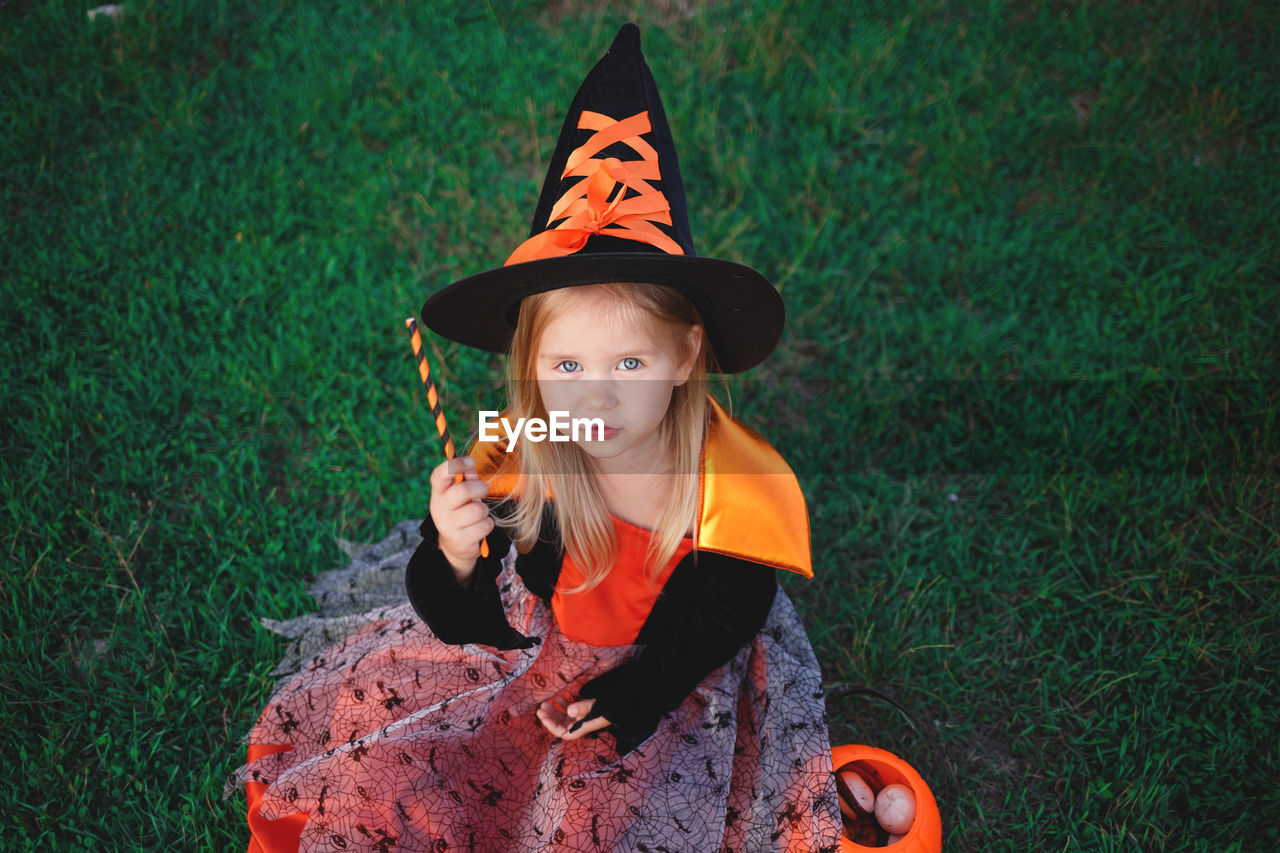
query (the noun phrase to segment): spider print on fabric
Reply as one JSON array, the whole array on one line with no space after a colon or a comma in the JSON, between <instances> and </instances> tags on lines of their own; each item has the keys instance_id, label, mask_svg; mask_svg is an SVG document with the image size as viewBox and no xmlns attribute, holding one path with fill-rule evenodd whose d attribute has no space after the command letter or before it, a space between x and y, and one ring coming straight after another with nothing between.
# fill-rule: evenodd
<instances>
[{"instance_id":1,"label":"spider print on fabric","mask_svg":"<svg viewBox=\"0 0 1280 853\"><path fill-rule=\"evenodd\" d=\"M228 780L228 793L249 779L266 782L260 813L270 819L308 812L299 847L303 851L678 851L836 851L840 825L831 767L819 668L793 607L780 590L764 629L727 664L714 671L635 748L619 757L612 735L602 733L566 743L550 737L534 715L538 703L579 686L633 657L638 647L595 647L570 640L558 631L551 610L518 580L509 554L498 583L504 610L515 629L544 641L531 649L503 651L480 645L450 646L438 640L415 616L403 593L404 566L419 540L416 522L404 522L341 569L321 575L312 591L321 607L316 613L268 626L292 640L276 673L283 676L248 741L288 748L243 766Z\"/></svg>"}]
</instances>

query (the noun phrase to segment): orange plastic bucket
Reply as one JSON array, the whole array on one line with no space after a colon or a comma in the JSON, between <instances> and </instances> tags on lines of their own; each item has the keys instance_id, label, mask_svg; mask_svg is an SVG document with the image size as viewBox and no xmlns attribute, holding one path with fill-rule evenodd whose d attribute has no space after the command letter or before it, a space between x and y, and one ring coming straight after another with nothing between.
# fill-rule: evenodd
<instances>
[{"instance_id":1,"label":"orange plastic bucket","mask_svg":"<svg viewBox=\"0 0 1280 853\"><path fill-rule=\"evenodd\" d=\"M933 793L918 772L905 761L884 749L863 745L841 745L832 747L833 772L850 764L877 790L887 784L897 783L907 785L915 796L917 813L913 825L899 841L885 848L869 847L855 843L841 835L841 852L889 850L893 853L942 853L942 830L940 814Z\"/></svg>"}]
</instances>

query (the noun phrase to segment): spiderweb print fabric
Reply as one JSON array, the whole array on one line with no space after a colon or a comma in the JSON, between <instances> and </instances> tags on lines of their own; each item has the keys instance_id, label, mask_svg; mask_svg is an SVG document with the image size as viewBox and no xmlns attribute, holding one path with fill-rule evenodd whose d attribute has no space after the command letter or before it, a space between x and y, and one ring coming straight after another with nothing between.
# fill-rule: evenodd
<instances>
[{"instance_id":1,"label":"spiderweb print fabric","mask_svg":"<svg viewBox=\"0 0 1280 853\"><path fill-rule=\"evenodd\" d=\"M730 662L709 674L684 702L661 720L653 735L621 758L607 732L567 742L552 738L534 716L539 703L580 685L627 660L639 647L596 647L568 639L557 630L551 610L527 590L514 572L514 551L506 557L498 583L508 620L522 633L544 639L533 649L500 651L482 645L450 646L436 639L405 599L403 580L407 561L420 540L417 522L402 522L387 537L358 553L350 566L323 574L310 591L320 604L317 613L267 626L293 640L275 674L283 676L247 741L291 748L240 767L227 781L227 796L249 781L266 783L260 813L269 820L307 811L300 851L680 851L806 851L838 851L840 824L817 661L793 607L780 589L765 626Z\"/></svg>"}]
</instances>

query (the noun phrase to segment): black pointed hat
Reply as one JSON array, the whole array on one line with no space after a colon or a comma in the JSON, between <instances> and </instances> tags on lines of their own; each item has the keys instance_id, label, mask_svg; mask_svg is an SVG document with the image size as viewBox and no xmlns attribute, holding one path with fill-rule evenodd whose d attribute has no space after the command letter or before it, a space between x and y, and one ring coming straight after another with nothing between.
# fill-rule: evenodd
<instances>
[{"instance_id":1,"label":"black pointed hat","mask_svg":"<svg viewBox=\"0 0 1280 853\"><path fill-rule=\"evenodd\" d=\"M465 345L496 352L507 352L523 297L563 287L612 282L645 282L674 288L690 298L699 311L721 372L741 372L761 362L779 341L785 315L781 298L766 278L744 265L695 255L674 144L654 80L642 56L638 27L629 23L621 29L608 52L589 73L570 106L539 199L530 234L501 267L461 279L430 296L422 310L423 321L435 332Z\"/></svg>"}]
</instances>

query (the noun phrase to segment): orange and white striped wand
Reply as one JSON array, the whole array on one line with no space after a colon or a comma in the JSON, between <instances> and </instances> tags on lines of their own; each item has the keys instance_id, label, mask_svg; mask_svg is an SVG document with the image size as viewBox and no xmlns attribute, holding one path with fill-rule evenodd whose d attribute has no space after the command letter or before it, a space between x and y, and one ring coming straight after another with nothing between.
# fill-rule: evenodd
<instances>
[{"instance_id":1,"label":"orange and white striped wand","mask_svg":"<svg viewBox=\"0 0 1280 853\"><path fill-rule=\"evenodd\" d=\"M452 460L456 454L456 449L448 429L446 420L435 385L431 377L429 366L422 345L422 340L414 318L410 317L404 321L411 335L411 345L416 358L419 374L427 392L428 401L435 419L435 426L443 444L446 459ZM482 539L480 545L480 557L488 557L489 553L486 541ZM460 473L455 476L455 484L463 481L464 475Z\"/></svg>"}]
</instances>

